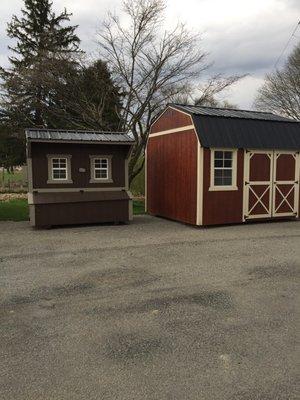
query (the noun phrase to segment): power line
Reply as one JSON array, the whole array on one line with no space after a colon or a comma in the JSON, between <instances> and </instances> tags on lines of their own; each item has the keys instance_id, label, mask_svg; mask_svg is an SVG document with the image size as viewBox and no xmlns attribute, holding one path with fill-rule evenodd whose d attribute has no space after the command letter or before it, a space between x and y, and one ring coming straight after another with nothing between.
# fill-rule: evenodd
<instances>
[{"instance_id":1,"label":"power line","mask_svg":"<svg viewBox=\"0 0 300 400\"><path fill-rule=\"evenodd\" d=\"M279 62L286 50L289 45L291 40L292 40L293 37L297 37L296 36L295 34L297 30L300 25L300 19L293 31L285 46L277 60L275 64L274 65L273 69L275 69L277 66Z\"/></svg>"}]
</instances>

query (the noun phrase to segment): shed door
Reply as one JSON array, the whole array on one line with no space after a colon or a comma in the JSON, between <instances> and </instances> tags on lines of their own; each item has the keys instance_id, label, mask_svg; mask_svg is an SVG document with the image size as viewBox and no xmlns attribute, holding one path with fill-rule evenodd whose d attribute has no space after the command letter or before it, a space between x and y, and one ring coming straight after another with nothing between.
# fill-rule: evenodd
<instances>
[{"instance_id":1,"label":"shed door","mask_svg":"<svg viewBox=\"0 0 300 400\"><path fill-rule=\"evenodd\" d=\"M274 151L274 171L273 194L273 216L298 216L299 185L299 164L298 153L294 152L284 152Z\"/></svg>"},{"instance_id":2,"label":"shed door","mask_svg":"<svg viewBox=\"0 0 300 400\"><path fill-rule=\"evenodd\" d=\"M259 218L264 218L286 216L298 216L299 190L299 155L297 152L279 151L245 151L245 158L244 196L244 220Z\"/></svg>"},{"instance_id":3,"label":"shed door","mask_svg":"<svg viewBox=\"0 0 300 400\"><path fill-rule=\"evenodd\" d=\"M272 216L272 192L273 170L273 151L245 151L245 170L244 193L244 220L256 218L267 218Z\"/></svg>"}]
</instances>

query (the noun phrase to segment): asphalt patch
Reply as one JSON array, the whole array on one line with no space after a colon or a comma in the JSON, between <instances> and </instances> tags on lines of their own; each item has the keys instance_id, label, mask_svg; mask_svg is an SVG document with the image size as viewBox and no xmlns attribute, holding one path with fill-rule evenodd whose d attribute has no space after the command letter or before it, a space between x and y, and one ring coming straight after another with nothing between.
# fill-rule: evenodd
<instances>
[{"instance_id":1,"label":"asphalt patch","mask_svg":"<svg viewBox=\"0 0 300 400\"><path fill-rule=\"evenodd\" d=\"M163 311L173 306L188 305L198 305L204 307L210 307L219 310L228 310L233 308L233 301L229 293L225 291L203 291L192 294L182 294L164 297L150 299L145 301L128 304L119 304L113 307L96 307L86 311L86 314L95 315L96 314L110 318L122 316L126 314L139 313L147 313L156 310Z\"/></svg>"},{"instance_id":2,"label":"asphalt patch","mask_svg":"<svg viewBox=\"0 0 300 400\"><path fill-rule=\"evenodd\" d=\"M254 278L261 279L275 278L286 279L291 279L295 278L300 277L300 266L292 265L284 265L280 266L259 266L252 268L248 271L249 276Z\"/></svg>"},{"instance_id":3,"label":"asphalt patch","mask_svg":"<svg viewBox=\"0 0 300 400\"><path fill-rule=\"evenodd\" d=\"M130 334L125 334L123 335L119 334L108 338L105 348L105 356L116 361L121 361L123 362L137 360L137 359L144 360L150 359L154 356L161 353L165 353L171 350L170 343L166 338L150 337L142 337L138 335Z\"/></svg>"},{"instance_id":4,"label":"asphalt patch","mask_svg":"<svg viewBox=\"0 0 300 400\"><path fill-rule=\"evenodd\" d=\"M27 295L23 296L19 295L12 296L0 305L0 307L15 306L24 306L30 304L38 303L45 300L54 300L84 294L90 291L97 291L106 294L114 290L130 289L134 289L155 283L160 277L150 273L144 269L122 267L103 271L96 271L80 276L76 281L68 283L64 285L49 287L44 286L33 290Z\"/></svg>"}]
</instances>

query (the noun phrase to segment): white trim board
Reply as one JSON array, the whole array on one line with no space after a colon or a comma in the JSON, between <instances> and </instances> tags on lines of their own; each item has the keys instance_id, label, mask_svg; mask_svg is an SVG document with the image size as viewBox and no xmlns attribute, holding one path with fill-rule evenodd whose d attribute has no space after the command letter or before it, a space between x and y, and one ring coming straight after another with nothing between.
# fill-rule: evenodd
<instances>
[{"instance_id":1,"label":"white trim board","mask_svg":"<svg viewBox=\"0 0 300 400\"><path fill-rule=\"evenodd\" d=\"M200 145L199 141L197 141L197 202L196 221L196 225L202 225L203 223L203 176L204 172L203 163L204 158L203 153L203 149Z\"/></svg>"},{"instance_id":2,"label":"white trim board","mask_svg":"<svg viewBox=\"0 0 300 400\"><path fill-rule=\"evenodd\" d=\"M176 128L171 129L158 132L150 134L149 137L150 138L158 136L160 136L174 133L178 133L183 132L189 130L194 130L194 125L189 125L187 126Z\"/></svg>"}]
</instances>

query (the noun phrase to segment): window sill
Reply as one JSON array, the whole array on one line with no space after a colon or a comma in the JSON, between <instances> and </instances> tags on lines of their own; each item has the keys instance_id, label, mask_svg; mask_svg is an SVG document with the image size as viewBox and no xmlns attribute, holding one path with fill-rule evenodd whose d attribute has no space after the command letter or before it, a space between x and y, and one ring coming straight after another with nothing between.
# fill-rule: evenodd
<instances>
[{"instance_id":1,"label":"window sill","mask_svg":"<svg viewBox=\"0 0 300 400\"><path fill-rule=\"evenodd\" d=\"M73 180L68 180L70 179L64 180L56 179L58 180L47 180L47 184L73 184Z\"/></svg>"},{"instance_id":2,"label":"window sill","mask_svg":"<svg viewBox=\"0 0 300 400\"><path fill-rule=\"evenodd\" d=\"M238 189L238 187L236 186L214 186L209 188L209 191L237 191Z\"/></svg>"},{"instance_id":3,"label":"window sill","mask_svg":"<svg viewBox=\"0 0 300 400\"><path fill-rule=\"evenodd\" d=\"M113 183L113 180L111 179L91 179L90 178L89 183Z\"/></svg>"}]
</instances>

